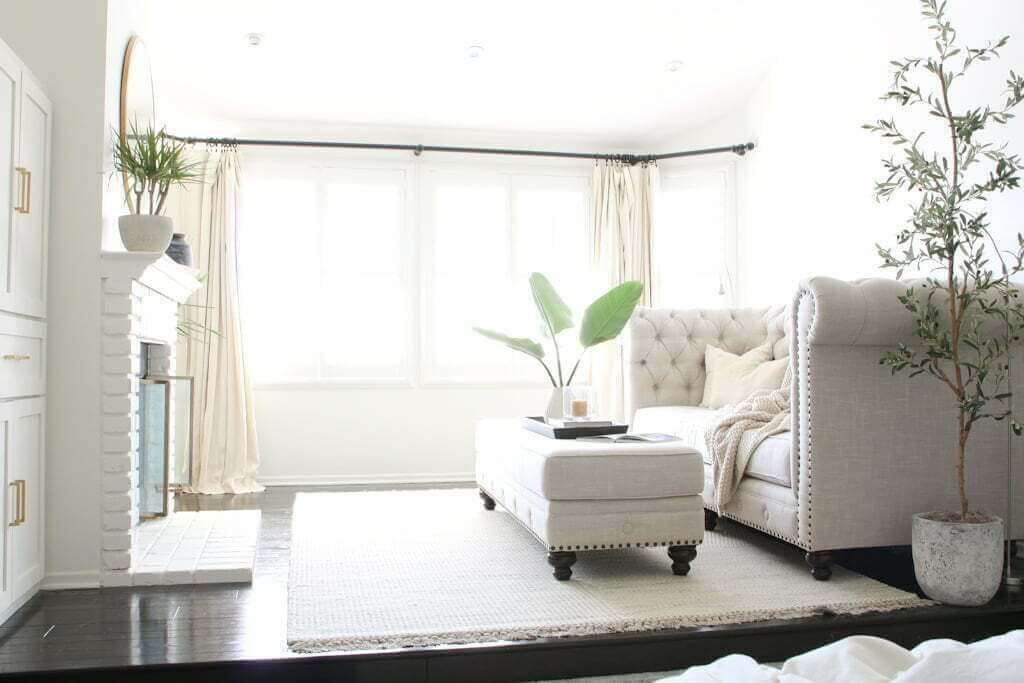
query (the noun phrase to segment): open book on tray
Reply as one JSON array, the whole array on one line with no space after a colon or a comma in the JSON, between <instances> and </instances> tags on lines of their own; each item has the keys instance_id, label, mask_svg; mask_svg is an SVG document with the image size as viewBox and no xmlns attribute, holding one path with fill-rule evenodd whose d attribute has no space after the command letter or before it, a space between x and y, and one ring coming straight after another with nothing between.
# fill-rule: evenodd
<instances>
[{"instance_id":1,"label":"open book on tray","mask_svg":"<svg viewBox=\"0 0 1024 683\"><path fill-rule=\"evenodd\" d=\"M615 443L659 443L679 440L678 437L669 434L657 433L627 433L623 434L618 434L595 436L578 437L576 441L610 442Z\"/></svg>"}]
</instances>

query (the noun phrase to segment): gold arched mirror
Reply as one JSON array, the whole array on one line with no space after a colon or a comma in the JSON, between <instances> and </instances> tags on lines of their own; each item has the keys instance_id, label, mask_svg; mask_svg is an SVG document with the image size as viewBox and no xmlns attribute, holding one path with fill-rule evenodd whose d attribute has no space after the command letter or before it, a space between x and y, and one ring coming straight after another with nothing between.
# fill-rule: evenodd
<instances>
[{"instance_id":1,"label":"gold arched mirror","mask_svg":"<svg viewBox=\"0 0 1024 683\"><path fill-rule=\"evenodd\" d=\"M154 85L150 61L144 42L136 35L129 39L125 52L122 67L120 98L120 134L123 138L128 135L130 126L134 121L141 130L148 127L158 129L156 114L156 102Z\"/></svg>"}]
</instances>

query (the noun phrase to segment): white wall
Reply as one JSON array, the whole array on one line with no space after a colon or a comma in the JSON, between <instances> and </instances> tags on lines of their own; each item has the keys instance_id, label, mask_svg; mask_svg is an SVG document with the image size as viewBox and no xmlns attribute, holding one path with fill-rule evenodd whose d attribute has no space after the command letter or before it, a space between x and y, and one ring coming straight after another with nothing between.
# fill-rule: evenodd
<instances>
[{"instance_id":1,"label":"white wall","mask_svg":"<svg viewBox=\"0 0 1024 683\"><path fill-rule=\"evenodd\" d=\"M918 3L883 0L843 3L794 0L780 5L780 40L787 45L771 64L743 110L706 127L667 138L659 147L701 147L753 140L758 147L739 162L739 302L745 306L789 302L800 278L821 274L844 278L894 274L880 269L875 242L889 243L908 214L903 201L880 205L873 200L873 184L881 175L880 159L892 149L859 127L889 112L878 98L890 85L889 59L930 54L929 31L918 13ZM954 107L961 109L988 101L1001 102L1005 72L1024 67L1024 4L1016 0L951 0L948 11L966 43L975 45L1007 33L1014 35L1001 61L972 69L971 78L954 88ZM1017 192L996 199L989 208L995 232L1005 238L1016 234L1024 207L1024 194ZM998 134L1011 142L1011 150L1024 153L1024 123L1017 119Z\"/></svg>"},{"instance_id":2,"label":"white wall","mask_svg":"<svg viewBox=\"0 0 1024 683\"><path fill-rule=\"evenodd\" d=\"M96 584L99 563L100 531L100 413L99 406L100 386L100 290L99 261L103 188L105 56L108 0L31 0L5 0L0 3L0 35L32 69L54 104L49 277L47 462L46 473L47 502L46 557L47 583L54 585Z\"/></svg>"},{"instance_id":3,"label":"white wall","mask_svg":"<svg viewBox=\"0 0 1024 683\"><path fill-rule=\"evenodd\" d=\"M407 388L351 389L298 390L264 389L256 391L258 429L262 458L260 480L269 484L329 483L411 481L450 481L473 478L473 421L478 418L542 413L551 388Z\"/></svg>"}]
</instances>

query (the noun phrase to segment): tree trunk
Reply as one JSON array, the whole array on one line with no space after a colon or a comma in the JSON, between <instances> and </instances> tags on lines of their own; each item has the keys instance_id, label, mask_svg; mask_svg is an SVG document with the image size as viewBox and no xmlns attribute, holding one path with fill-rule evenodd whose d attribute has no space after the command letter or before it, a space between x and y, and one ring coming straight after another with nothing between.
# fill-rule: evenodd
<instances>
[{"instance_id":1,"label":"tree trunk","mask_svg":"<svg viewBox=\"0 0 1024 683\"><path fill-rule=\"evenodd\" d=\"M965 480L965 465L966 445L969 434L970 433L961 429L958 441L957 466L958 488L960 501L961 519L966 521L968 510L968 501L966 493ZM961 425L963 422L963 415L961 410Z\"/></svg>"}]
</instances>

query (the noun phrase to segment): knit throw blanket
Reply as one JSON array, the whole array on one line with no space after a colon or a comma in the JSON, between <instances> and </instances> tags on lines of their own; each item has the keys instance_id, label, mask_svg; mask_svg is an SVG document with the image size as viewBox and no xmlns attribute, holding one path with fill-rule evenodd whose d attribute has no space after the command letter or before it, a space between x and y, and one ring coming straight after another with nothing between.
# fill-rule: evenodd
<instances>
[{"instance_id":1,"label":"knit throw blanket","mask_svg":"<svg viewBox=\"0 0 1024 683\"><path fill-rule=\"evenodd\" d=\"M767 437L791 430L791 367L787 367L782 384L779 389L756 391L744 400L734 405L724 407L720 412L720 419L710 424L705 433L705 439L711 461L715 488L715 504L719 510L730 501L740 482L755 450Z\"/></svg>"}]
</instances>

